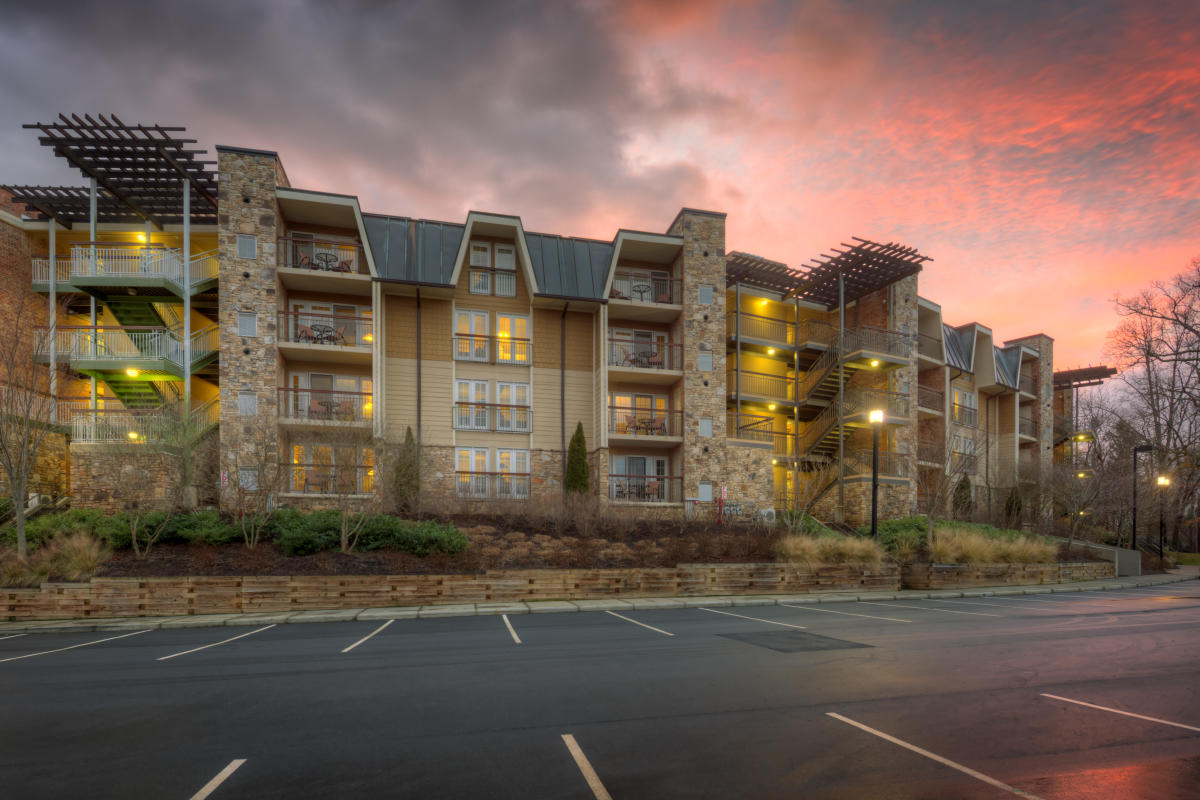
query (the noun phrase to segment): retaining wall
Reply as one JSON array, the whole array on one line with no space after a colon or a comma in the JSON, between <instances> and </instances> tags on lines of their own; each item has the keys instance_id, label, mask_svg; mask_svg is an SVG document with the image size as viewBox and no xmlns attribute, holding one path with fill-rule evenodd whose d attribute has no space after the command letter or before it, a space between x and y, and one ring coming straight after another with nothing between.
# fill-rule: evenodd
<instances>
[{"instance_id":1,"label":"retaining wall","mask_svg":"<svg viewBox=\"0 0 1200 800\"><path fill-rule=\"evenodd\" d=\"M876 568L824 567L813 571L793 564L686 564L671 568L619 569L563 569L499 570L463 575L278 576L146 578L96 578L87 583L45 583L38 589L0 589L0 616L10 620L227 613L538 600L760 594L793 594L819 591L896 590L900 584L899 568L889 563Z\"/></svg>"},{"instance_id":2,"label":"retaining wall","mask_svg":"<svg viewBox=\"0 0 1200 800\"><path fill-rule=\"evenodd\" d=\"M1105 579L1115 577L1114 565L1110 562L1066 562L1053 564L990 564L980 565L958 564L915 564L902 566L901 588L926 590L971 587L1065 583L1077 581Z\"/></svg>"}]
</instances>

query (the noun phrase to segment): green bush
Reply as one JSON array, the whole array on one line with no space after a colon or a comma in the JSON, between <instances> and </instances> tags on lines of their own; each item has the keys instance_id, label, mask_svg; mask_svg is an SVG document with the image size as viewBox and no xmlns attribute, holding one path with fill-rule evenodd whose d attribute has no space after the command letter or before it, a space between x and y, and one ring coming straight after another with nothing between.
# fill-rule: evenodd
<instances>
[{"instance_id":1,"label":"green bush","mask_svg":"<svg viewBox=\"0 0 1200 800\"><path fill-rule=\"evenodd\" d=\"M276 530L275 541L285 554L291 556L308 555L325 550L338 549L340 545L340 513L334 510L327 510L312 512L307 514L293 509L282 509L274 513L273 524Z\"/></svg>"},{"instance_id":2,"label":"green bush","mask_svg":"<svg viewBox=\"0 0 1200 800\"><path fill-rule=\"evenodd\" d=\"M173 541L191 543L195 542L214 545L227 544L243 540L242 533L239 524L223 519L219 512L212 510L181 514L173 517L159 542Z\"/></svg>"},{"instance_id":3,"label":"green bush","mask_svg":"<svg viewBox=\"0 0 1200 800\"><path fill-rule=\"evenodd\" d=\"M418 522L412 522L381 514L377 514L368 519L362 533L360 546L363 550L390 549L422 556L434 551L439 551L451 554L459 553L466 548L468 541L467 536L453 526L429 520Z\"/></svg>"},{"instance_id":4,"label":"green bush","mask_svg":"<svg viewBox=\"0 0 1200 800\"><path fill-rule=\"evenodd\" d=\"M103 512L90 509L72 509L67 511L40 514L26 521L26 535L30 550L36 549L49 539L59 534L73 533L79 531L96 534L98 527L105 517ZM16 545L16 533L14 525L5 532L11 545Z\"/></svg>"}]
</instances>

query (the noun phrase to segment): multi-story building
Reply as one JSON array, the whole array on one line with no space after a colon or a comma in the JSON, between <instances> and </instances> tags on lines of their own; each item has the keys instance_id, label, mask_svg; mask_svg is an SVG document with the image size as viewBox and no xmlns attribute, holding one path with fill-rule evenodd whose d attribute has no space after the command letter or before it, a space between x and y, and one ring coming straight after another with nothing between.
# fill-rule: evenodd
<instances>
[{"instance_id":1,"label":"multi-story building","mask_svg":"<svg viewBox=\"0 0 1200 800\"><path fill-rule=\"evenodd\" d=\"M578 424L586 438L594 490L606 503L658 513L685 513L689 503L726 502L742 510L812 505L829 517L858 521L868 514L873 465L877 463L883 514L912 514L926 474L962 473L971 487L1006 489L1051 458L1052 341L1041 334L996 345L983 325L947 326L937 305L917 296L923 256L911 248L857 240L799 270L725 247L725 214L684 208L661 233L622 229L609 241L527 232L518 216L471 211L461 223L363 213L356 197L294 188L274 152L217 146L215 171L177 128L126 126L116 119L65 118L36 127L44 142L91 180L83 187L11 187L0 225L3 276L38 296L36 323L49 328L32 355L51 367L66 464L58 491L81 505L113 506L128 448L156 441L168 406L185 408L196 435L205 436L221 503L229 505L233 486L255 490L264 453L286 465L279 501L301 504L388 490L374 475L385 453L412 431L421 451L422 492L463 501L535 501L561 494L567 443Z\"/></svg>"}]
</instances>

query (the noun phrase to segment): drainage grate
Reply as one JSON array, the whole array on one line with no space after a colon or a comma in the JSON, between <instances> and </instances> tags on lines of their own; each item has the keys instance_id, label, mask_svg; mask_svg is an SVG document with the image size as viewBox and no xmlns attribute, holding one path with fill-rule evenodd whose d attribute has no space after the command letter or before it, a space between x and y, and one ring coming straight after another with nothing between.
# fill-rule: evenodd
<instances>
[{"instance_id":1,"label":"drainage grate","mask_svg":"<svg viewBox=\"0 0 1200 800\"><path fill-rule=\"evenodd\" d=\"M867 648L874 646L855 642L828 637L802 631L784 631L780 632L772 632L737 634L717 634L724 637L783 653L844 649Z\"/></svg>"}]
</instances>

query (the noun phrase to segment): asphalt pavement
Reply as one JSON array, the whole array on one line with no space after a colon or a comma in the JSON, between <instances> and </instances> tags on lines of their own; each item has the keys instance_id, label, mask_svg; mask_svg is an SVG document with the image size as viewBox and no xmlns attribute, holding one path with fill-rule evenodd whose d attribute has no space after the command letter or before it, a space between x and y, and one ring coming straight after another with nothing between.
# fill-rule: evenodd
<instances>
[{"instance_id":1,"label":"asphalt pavement","mask_svg":"<svg viewBox=\"0 0 1200 800\"><path fill-rule=\"evenodd\" d=\"M266 622L222 627L0 632L0 796L7 798L318 798L345 797L482 798L1044 798L1200 798L1200 581L1100 591L964 597L871 597L834 603L713 604L690 607L398 619L376 618L305 625Z\"/></svg>"}]
</instances>

